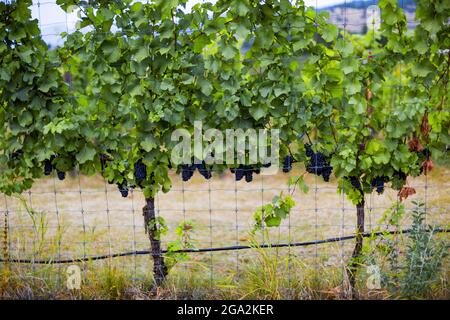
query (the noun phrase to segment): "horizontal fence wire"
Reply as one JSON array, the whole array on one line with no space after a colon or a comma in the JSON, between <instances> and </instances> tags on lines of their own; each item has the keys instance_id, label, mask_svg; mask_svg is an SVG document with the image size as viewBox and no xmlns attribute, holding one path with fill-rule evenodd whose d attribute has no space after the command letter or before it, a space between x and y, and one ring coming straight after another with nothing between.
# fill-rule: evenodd
<instances>
[{"instance_id":1,"label":"horizontal fence wire","mask_svg":"<svg viewBox=\"0 0 450 320\"><path fill-rule=\"evenodd\" d=\"M331 243L355 239L357 235L350 235L342 237L336 237L320 240L316 240L303 242L285 243L262 244L258 245L241 245L222 247L209 248L189 249L174 250L169 252L174 254L179 253L200 253L209 252L228 251L252 249L259 248L264 249L298 247ZM96 255L88 257L77 258L58 260L43 260L21 259L7 259L9 260L0 259L0 262L36 264L61 264L93 261L121 257L137 255L148 255L153 253L149 250L138 250L140 251L125 252L102 255ZM386 235L407 234L412 232L411 228L402 230L383 231L375 232L367 232L362 234L363 238L372 237L376 237ZM431 231L434 233L445 233L450 232L450 229L437 228ZM168 253L169 251L163 248L162 253Z\"/></svg>"}]
</instances>

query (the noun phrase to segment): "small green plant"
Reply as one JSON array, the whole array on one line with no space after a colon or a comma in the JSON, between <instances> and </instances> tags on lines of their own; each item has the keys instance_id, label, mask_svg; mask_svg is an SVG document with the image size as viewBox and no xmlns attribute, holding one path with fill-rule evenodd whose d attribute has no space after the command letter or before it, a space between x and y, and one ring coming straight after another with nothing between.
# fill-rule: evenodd
<instances>
[{"instance_id":1,"label":"small green plant","mask_svg":"<svg viewBox=\"0 0 450 320\"><path fill-rule=\"evenodd\" d=\"M437 281L444 257L446 256L449 245L444 242L435 240L436 228L425 223L426 210L424 203L416 201L412 216L413 220L412 224L411 231L408 237L408 243L404 263L402 267L402 274L399 280L399 285L400 293L403 297L410 298L416 298L424 296L436 281Z\"/></svg>"},{"instance_id":2,"label":"small green plant","mask_svg":"<svg viewBox=\"0 0 450 320\"><path fill-rule=\"evenodd\" d=\"M255 224L252 232L253 234L257 231L262 229L264 226L269 227L279 227L283 219L287 218L289 214L291 209L295 206L295 202L292 197L295 192L297 187L304 193L308 193L309 188L305 182L303 175L298 176L290 178L288 182L289 186L293 188L289 194L285 196L282 191L280 194L273 197L271 203L263 205L256 210L254 214L254 218Z\"/></svg>"},{"instance_id":3,"label":"small green plant","mask_svg":"<svg viewBox=\"0 0 450 320\"><path fill-rule=\"evenodd\" d=\"M374 229L370 244L375 243L375 251L372 252L371 245L367 244L364 249L366 256L366 264L375 264L378 257L381 261L380 267L382 271L381 278L383 287L385 287L393 294L402 298L407 298L411 299L425 297L437 281L440 273L443 260L446 257L449 246L444 241L436 239L436 227L426 224L425 220L426 214L425 203L418 201L413 201L414 207L412 214L412 223L408 235L402 234L391 234L389 230L393 227L400 225L400 221L405 214L405 209L403 204L395 204L385 212L378 223L387 227L382 231L379 227ZM376 240L375 232L382 232L381 236Z\"/></svg>"},{"instance_id":4,"label":"small green plant","mask_svg":"<svg viewBox=\"0 0 450 320\"><path fill-rule=\"evenodd\" d=\"M180 223L175 230L175 233L177 237L176 239L168 244L167 251L165 255L167 266L169 270L174 267L177 263L188 260L189 258L186 252L179 252L180 250L191 249L195 249L193 234L194 234L195 226L192 221L188 220Z\"/></svg>"},{"instance_id":5,"label":"small green plant","mask_svg":"<svg viewBox=\"0 0 450 320\"><path fill-rule=\"evenodd\" d=\"M284 196L282 192L280 195L274 196L271 203L264 205L257 209L254 215L255 224L253 231L262 229L263 225L270 227L278 227L283 219L287 217L290 211L295 204L294 201L290 195Z\"/></svg>"},{"instance_id":6,"label":"small green plant","mask_svg":"<svg viewBox=\"0 0 450 320\"><path fill-rule=\"evenodd\" d=\"M161 240L161 236L166 234L168 232L168 228L164 218L160 216L156 217L156 218L149 221L147 226L147 230L154 230L154 236L156 240Z\"/></svg>"}]
</instances>

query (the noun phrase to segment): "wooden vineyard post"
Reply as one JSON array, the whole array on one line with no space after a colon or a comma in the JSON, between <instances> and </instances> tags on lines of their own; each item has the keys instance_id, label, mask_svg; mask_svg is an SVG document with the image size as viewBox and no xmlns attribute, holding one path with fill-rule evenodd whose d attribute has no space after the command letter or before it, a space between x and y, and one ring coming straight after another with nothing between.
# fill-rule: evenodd
<instances>
[{"instance_id":1,"label":"wooden vineyard post","mask_svg":"<svg viewBox=\"0 0 450 320\"><path fill-rule=\"evenodd\" d=\"M146 206L144 206L143 210L145 229L148 234L151 246L151 253L153 260L153 271L154 279L156 287L158 287L162 284L165 279L167 275L167 268L165 264L163 255L161 247L161 243L159 235L158 225L156 222L155 211L154 198L146 198Z\"/></svg>"}]
</instances>

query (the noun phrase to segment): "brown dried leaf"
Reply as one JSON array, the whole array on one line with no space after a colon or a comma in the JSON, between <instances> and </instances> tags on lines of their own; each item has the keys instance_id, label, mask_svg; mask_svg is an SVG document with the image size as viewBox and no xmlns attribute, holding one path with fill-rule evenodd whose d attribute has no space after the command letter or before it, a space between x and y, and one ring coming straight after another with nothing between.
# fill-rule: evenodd
<instances>
[{"instance_id":1,"label":"brown dried leaf","mask_svg":"<svg viewBox=\"0 0 450 320\"><path fill-rule=\"evenodd\" d=\"M425 161L422 164L422 168L425 175L433 169L433 163L431 159L429 159Z\"/></svg>"},{"instance_id":2,"label":"brown dried leaf","mask_svg":"<svg viewBox=\"0 0 450 320\"><path fill-rule=\"evenodd\" d=\"M184 230L189 230L193 229L193 226L188 224L185 224L183 227Z\"/></svg>"},{"instance_id":3,"label":"brown dried leaf","mask_svg":"<svg viewBox=\"0 0 450 320\"><path fill-rule=\"evenodd\" d=\"M429 124L428 120L428 116L426 113L422 119L421 127L421 131L424 136L424 137L428 137L429 133L431 130L431 126Z\"/></svg>"},{"instance_id":4,"label":"brown dried leaf","mask_svg":"<svg viewBox=\"0 0 450 320\"><path fill-rule=\"evenodd\" d=\"M342 286L338 286L327 290L321 290L320 292L325 296L328 298L334 299L338 298L342 295L343 291L343 290Z\"/></svg>"},{"instance_id":5,"label":"brown dried leaf","mask_svg":"<svg viewBox=\"0 0 450 320\"><path fill-rule=\"evenodd\" d=\"M409 150L412 152L414 151L418 152L422 152L424 149L419 140L418 137L413 137L408 143Z\"/></svg>"},{"instance_id":6,"label":"brown dried leaf","mask_svg":"<svg viewBox=\"0 0 450 320\"><path fill-rule=\"evenodd\" d=\"M404 187L399 191L398 195L400 199L400 203L401 202L406 199L410 196L416 193L416 190L414 188L410 187Z\"/></svg>"}]
</instances>

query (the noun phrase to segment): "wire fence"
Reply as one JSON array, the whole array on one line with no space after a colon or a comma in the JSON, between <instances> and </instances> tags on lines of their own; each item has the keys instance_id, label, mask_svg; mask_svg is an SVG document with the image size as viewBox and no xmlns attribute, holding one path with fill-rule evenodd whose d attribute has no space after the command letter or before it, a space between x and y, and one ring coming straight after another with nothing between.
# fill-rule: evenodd
<instances>
[{"instance_id":1,"label":"wire fence","mask_svg":"<svg viewBox=\"0 0 450 320\"><path fill-rule=\"evenodd\" d=\"M254 224L253 214L257 208L271 201L272 197L280 192L292 192L286 183L289 177L303 171L301 167L288 174L281 173L271 176L257 175L252 183L236 181L231 173L213 173L213 178L207 181L197 173L190 182L184 182L174 171L171 175L174 187L168 194L158 194L155 203L156 215L164 218L169 229L168 233L161 237L163 253L189 253L191 257L176 266L185 270L200 265L209 271L211 286L218 279L231 272L235 274L246 268L246 264L260 254L257 249L262 248L282 250L278 252L288 260L301 257L302 261L318 270L329 264L344 269L351 255L356 225L356 208L345 197L337 193L335 182L326 183L312 176L306 178L311 190L307 195L297 191L292 194L297 204L278 228L267 228L268 233L250 233ZM151 254L150 245L145 229L142 211L145 202L142 192L137 189L131 191L128 198L123 198L115 185L110 185L100 177L86 177L75 172L60 182L56 176L38 181L31 190L17 197L3 197L0 206L5 223L1 230L6 242L1 263L26 264L30 266L20 266L34 271L54 265L79 263L86 269L99 267L88 262L106 260L108 268L119 266L130 274L132 279L142 280L150 277L152 260L144 255ZM417 193L412 199L427 199L427 223L437 226L436 232L447 232L450 203L444 199L450 193L449 172L446 168L439 171L435 181L423 177L409 181L410 186L415 187ZM396 190L386 190L383 195L369 194L366 203L366 237L382 234L376 227L386 230L387 225L378 223L385 212L396 208L399 204ZM189 246L172 251L167 249L178 239L174 231L181 222L189 222L193 229ZM411 201L405 201L406 218L396 228L388 230L390 234L408 234L410 226L409 213L415 208ZM53 273L58 277L64 277L65 268L58 266L59 272ZM289 278L299 270L290 267L286 274ZM111 258L118 258L112 263Z\"/></svg>"}]
</instances>

